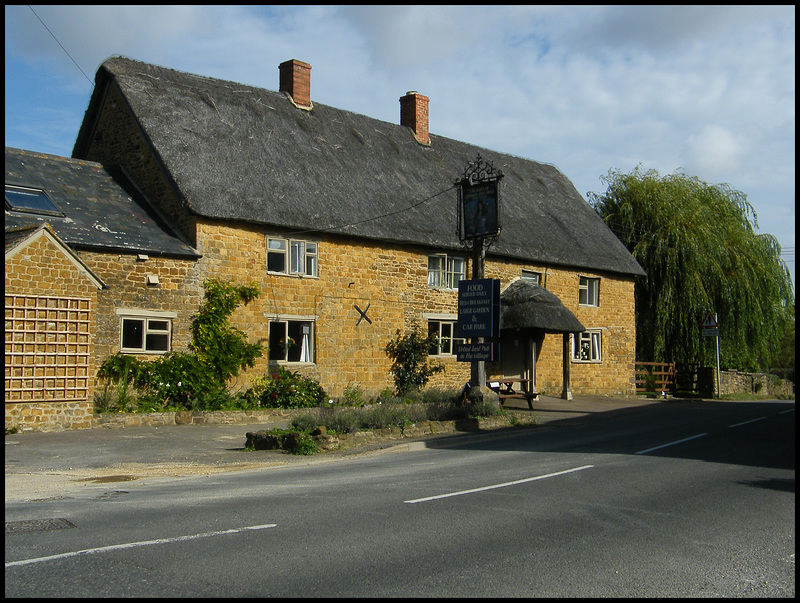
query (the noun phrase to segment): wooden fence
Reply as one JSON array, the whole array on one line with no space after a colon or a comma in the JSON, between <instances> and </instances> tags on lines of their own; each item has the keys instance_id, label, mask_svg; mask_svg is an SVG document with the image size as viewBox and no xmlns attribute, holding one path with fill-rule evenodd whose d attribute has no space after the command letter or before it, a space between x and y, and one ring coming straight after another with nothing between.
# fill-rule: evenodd
<instances>
[{"instance_id":1,"label":"wooden fence","mask_svg":"<svg viewBox=\"0 0 800 603\"><path fill-rule=\"evenodd\" d=\"M644 362L635 362L635 381L637 393L650 392L669 392L674 393L676 388L676 372L674 363Z\"/></svg>"}]
</instances>

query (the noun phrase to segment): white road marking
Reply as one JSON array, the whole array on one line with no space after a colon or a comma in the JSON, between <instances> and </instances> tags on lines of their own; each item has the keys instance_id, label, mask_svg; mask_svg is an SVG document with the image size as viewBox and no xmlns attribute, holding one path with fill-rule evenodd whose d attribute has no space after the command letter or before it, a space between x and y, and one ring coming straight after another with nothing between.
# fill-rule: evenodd
<instances>
[{"instance_id":1,"label":"white road marking","mask_svg":"<svg viewBox=\"0 0 800 603\"><path fill-rule=\"evenodd\" d=\"M84 555L151 545L185 541L222 535L231 534L252 530L258 530L276 527L278 524L264 524L266 525L251 526L229 530L210 532L192 535L121 544L87 549L43 557L5 563L5 568L32 564Z\"/></svg>"},{"instance_id":2,"label":"white road marking","mask_svg":"<svg viewBox=\"0 0 800 603\"><path fill-rule=\"evenodd\" d=\"M539 480L562 475L594 467L594 465L587 465L558 472L499 484L445 494L404 501L405 503L412 504L462 495L510 486Z\"/></svg>"},{"instance_id":3,"label":"white road marking","mask_svg":"<svg viewBox=\"0 0 800 603\"><path fill-rule=\"evenodd\" d=\"M767 419L767 417L766 416L762 416L754 419L727 426L730 428L736 427L763 420Z\"/></svg>"},{"instance_id":4,"label":"white road marking","mask_svg":"<svg viewBox=\"0 0 800 603\"><path fill-rule=\"evenodd\" d=\"M702 433L693 436L654 447L644 450L636 452L635 454L639 455L643 454L685 442L708 435L707 433Z\"/></svg>"}]
</instances>

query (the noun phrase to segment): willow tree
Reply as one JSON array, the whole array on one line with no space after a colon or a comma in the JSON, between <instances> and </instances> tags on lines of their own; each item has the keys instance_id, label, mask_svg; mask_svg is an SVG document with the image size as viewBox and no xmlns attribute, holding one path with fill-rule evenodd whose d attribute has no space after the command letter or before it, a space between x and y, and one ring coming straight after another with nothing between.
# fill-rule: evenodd
<instances>
[{"instance_id":1,"label":"willow tree","mask_svg":"<svg viewBox=\"0 0 800 603\"><path fill-rule=\"evenodd\" d=\"M725 368L752 370L768 364L778 351L793 299L792 282L786 265L780 260L780 247L774 236L756 233L757 217L745 194L724 184L711 185L679 172L662 177L654 170L642 171L638 167L628 175L612 169L601 179L608 188L603 194L589 193L590 203L646 271L646 276L638 277L635 286L637 342L637 360L644 361L704 362L708 366L716 363L714 339L701 337L700 326L708 311L717 313L720 330L721 361Z\"/></svg>"}]
</instances>

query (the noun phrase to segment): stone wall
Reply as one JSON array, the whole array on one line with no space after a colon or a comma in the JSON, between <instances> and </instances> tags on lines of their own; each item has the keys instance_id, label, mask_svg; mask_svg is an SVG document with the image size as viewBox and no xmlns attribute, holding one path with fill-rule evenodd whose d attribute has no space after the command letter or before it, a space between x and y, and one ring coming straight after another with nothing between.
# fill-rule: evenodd
<instances>
[{"instance_id":1,"label":"stone wall","mask_svg":"<svg viewBox=\"0 0 800 603\"><path fill-rule=\"evenodd\" d=\"M775 397L789 397L794 395L794 384L790 381L765 373L752 373L734 371L720 371L719 395L741 394L741 393ZM715 392L716 390L716 372L714 369L713 374Z\"/></svg>"},{"instance_id":2,"label":"stone wall","mask_svg":"<svg viewBox=\"0 0 800 603\"><path fill-rule=\"evenodd\" d=\"M48 430L90 428L93 410L94 375L96 371L94 348L94 327L98 290L96 285L63 251L44 236L35 238L5 261L6 328L5 333L5 428Z\"/></svg>"}]
</instances>

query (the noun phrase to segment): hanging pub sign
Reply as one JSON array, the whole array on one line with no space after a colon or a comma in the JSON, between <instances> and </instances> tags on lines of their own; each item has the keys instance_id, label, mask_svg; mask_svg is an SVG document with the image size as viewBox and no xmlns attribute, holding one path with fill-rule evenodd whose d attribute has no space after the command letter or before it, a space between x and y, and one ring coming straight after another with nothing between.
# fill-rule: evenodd
<instances>
[{"instance_id":1,"label":"hanging pub sign","mask_svg":"<svg viewBox=\"0 0 800 603\"><path fill-rule=\"evenodd\" d=\"M495 171L492 165L485 162L479 156L475 162L470 163L463 178L459 181L458 209L459 235L461 241L471 241L477 239L489 239L496 238L500 231L500 205L499 182L503 176L502 172Z\"/></svg>"},{"instance_id":2,"label":"hanging pub sign","mask_svg":"<svg viewBox=\"0 0 800 603\"><path fill-rule=\"evenodd\" d=\"M472 184L463 185L462 191L464 239L471 239L493 237L498 235L499 216L498 207L498 182L494 181Z\"/></svg>"}]
</instances>

